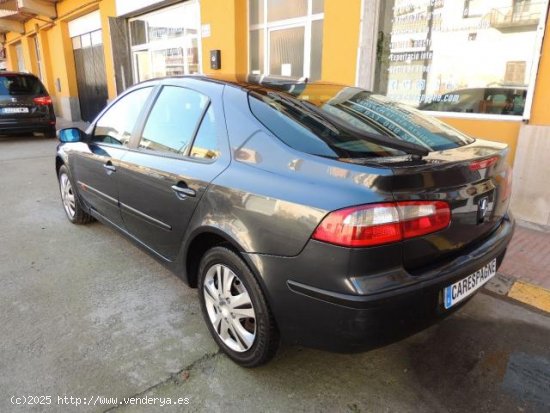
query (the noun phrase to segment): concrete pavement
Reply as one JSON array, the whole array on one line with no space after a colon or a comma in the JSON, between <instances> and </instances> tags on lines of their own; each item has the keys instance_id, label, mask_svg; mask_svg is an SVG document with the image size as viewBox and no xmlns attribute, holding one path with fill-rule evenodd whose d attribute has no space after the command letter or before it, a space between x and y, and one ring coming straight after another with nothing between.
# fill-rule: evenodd
<instances>
[{"instance_id":1,"label":"concrete pavement","mask_svg":"<svg viewBox=\"0 0 550 413\"><path fill-rule=\"evenodd\" d=\"M395 344L363 354L343 355L285 346L271 364L255 370L240 369L219 353L203 322L196 293L143 252L104 225L75 226L66 221L60 202L54 168L55 140L36 138L0 138L0 235L0 412L25 412L31 410L29 405L14 405L12 396L52 396L50 405L33 406L32 411L58 412L75 411L102 412L132 396L135 403L153 402L157 404L116 406L115 411L341 411L345 412L414 411L544 412L550 410L550 315L489 293L479 293L468 305L438 325ZM183 400L182 405L161 407L162 402ZM77 407L63 396L79 398L81 405Z\"/></svg>"}]
</instances>

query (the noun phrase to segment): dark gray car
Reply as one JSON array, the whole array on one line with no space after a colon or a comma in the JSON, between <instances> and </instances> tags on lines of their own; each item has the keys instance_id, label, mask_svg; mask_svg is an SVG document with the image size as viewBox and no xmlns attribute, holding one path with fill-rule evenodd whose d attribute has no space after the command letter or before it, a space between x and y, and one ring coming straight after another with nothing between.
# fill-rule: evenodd
<instances>
[{"instance_id":1,"label":"dark gray car","mask_svg":"<svg viewBox=\"0 0 550 413\"><path fill-rule=\"evenodd\" d=\"M18 133L27 134L38 132L43 134L47 137L52 138L56 136L56 119L53 107L52 100L42 82L34 75L25 73L9 72L0 72L0 134L14 134Z\"/></svg>"},{"instance_id":2,"label":"dark gray car","mask_svg":"<svg viewBox=\"0 0 550 413\"><path fill-rule=\"evenodd\" d=\"M339 351L360 351L378 346L422 328L462 306L497 271L515 227L508 209L511 181L506 145L471 138L422 113L358 88L323 83L291 84L185 77L147 81L125 92L99 115L86 132L75 129L61 130L56 165L64 208L71 223L83 224L95 218L119 230L180 276L190 287L198 287L203 314L214 339L230 358L244 366L256 366L272 358L280 341ZM98 256L98 269L105 264Z\"/></svg>"}]
</instances>

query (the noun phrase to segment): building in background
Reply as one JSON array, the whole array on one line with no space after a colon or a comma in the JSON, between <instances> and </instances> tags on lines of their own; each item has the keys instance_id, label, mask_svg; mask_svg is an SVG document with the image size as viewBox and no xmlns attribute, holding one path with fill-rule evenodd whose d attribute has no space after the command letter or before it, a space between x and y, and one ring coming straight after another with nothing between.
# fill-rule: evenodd
<instances>
[{"instance_id":1,"label":"building in background","mask_svg":"<svg viewBox=\"0 0 550 413\"><path fill-rule=\"evenodd\" d=\"M550 228L550 186L543 181L550 172L550 28L548 21L548 0L176 0L0 0L0 40L4 46L7 69L32 72L41 78L52 95L58 116L71 120L92 120L109 100L134 83L155 77L210 72L288 76L358 85L430 112L455 127L473 136L506 142L511 146L510 158L515 168L515 212L524 220Z\"/></svg>"}]
</instances>

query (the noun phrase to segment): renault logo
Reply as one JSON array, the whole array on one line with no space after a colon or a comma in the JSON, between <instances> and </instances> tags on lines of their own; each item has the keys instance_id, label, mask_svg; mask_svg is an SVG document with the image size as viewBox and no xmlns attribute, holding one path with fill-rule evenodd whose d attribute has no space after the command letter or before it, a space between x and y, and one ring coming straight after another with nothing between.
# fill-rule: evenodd
<instances>
[{"instance_id":1,"label":"renault logo","mask_svg":"<svg viewBox=\"0 0 550 413\"><path fill-rule=\"evenodd\" d=\"M484 197L479 200L478 205L478 210L477 219L478 223L482 223L483 222L488 211L489 204L488 197Z\"/></svg>"}]
</instances>

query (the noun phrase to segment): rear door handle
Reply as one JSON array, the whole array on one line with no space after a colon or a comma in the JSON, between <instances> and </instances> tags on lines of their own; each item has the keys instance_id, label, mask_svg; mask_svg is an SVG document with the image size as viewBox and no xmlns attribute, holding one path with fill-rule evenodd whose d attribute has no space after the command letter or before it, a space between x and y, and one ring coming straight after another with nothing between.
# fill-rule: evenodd
<instances>
[{"instance_id":1,"label":"rear door handle","mask_svg":"<svg viewBox=\"0 0 550 413\"><path fill-rule=\"evenodd\" d=\"M116 167L110 162L112 161L107 161L103 166L107 171L108 174L112 173L116 171Z\"/></svg>"},{"instance_id":2,"label":"rear door handle","mask_svg":"<svg viewBox=\"0 0 550 413\"><path fill-rule=\"evenodd\" d=\"M196 195L196 191L186 186L182 186L186 184L180 184L176 185L172 185L171 188L181 200L187 197L195 197Z\"/></svg>"}]
</instances>

